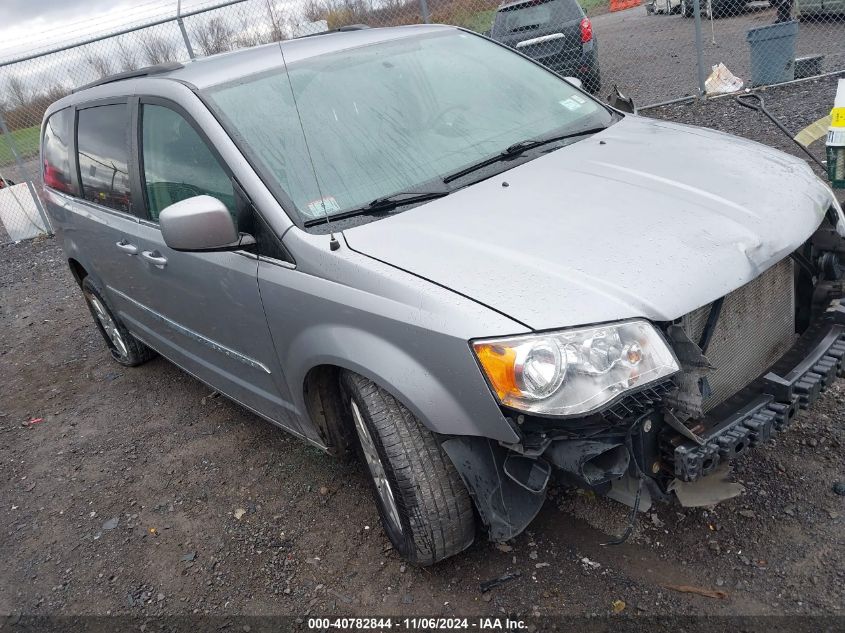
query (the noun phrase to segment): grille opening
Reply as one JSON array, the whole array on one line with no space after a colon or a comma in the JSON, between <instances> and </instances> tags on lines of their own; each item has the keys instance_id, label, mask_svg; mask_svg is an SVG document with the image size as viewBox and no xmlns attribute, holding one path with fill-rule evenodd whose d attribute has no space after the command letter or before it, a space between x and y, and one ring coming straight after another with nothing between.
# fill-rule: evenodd
<instances>
[{"instance_id":1,"label":"grille opening","mask_svg":"<svg viewBox=\"0 0 845 633\"><path fill-rule=\"evenodd\" d=\"M750 282L726 295L717 323L705 355L714 368L706 374L708 390L704 396L698 389L686 395L697 400L701 411L705 413L739 391L761 375L785 353L796 342L795 294L794 263L788 256ZM681 318L681 324L689 338L696 343L700 340L710 313L712 302L689 313Z\"/></svg>"}]
</instances>

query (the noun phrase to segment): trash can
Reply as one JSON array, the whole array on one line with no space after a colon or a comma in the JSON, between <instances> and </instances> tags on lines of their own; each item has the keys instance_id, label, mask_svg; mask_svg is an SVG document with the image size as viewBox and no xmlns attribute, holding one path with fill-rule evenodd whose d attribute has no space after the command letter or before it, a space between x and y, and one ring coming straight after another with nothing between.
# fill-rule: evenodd
<instances>
[{"instance_id":1,"label":"trash can","mask_svg":"<svg viewBox=\"0 0 845 633\"><path fill-rule=\"evenodd\" d=\"M751 29L747 33L746 38L750 46L751 70L751 86L757 86L775 84L793 80L795 72L795 43L799 28L799 22L794 20Z\"/></svg>"}]
</instances>

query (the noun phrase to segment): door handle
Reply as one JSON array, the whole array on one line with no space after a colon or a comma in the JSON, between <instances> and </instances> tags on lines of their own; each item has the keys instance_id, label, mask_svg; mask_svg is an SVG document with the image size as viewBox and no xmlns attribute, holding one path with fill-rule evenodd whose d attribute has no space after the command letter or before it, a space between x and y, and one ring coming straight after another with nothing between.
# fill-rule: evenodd
<instances>
[{"instance_id":1,"label":"door handle","mask_svg":"<svg viewBox=\"0 0 845 633\"><path fill-rule=\"evenodd\" d=\"M141 254L142 258L159 268L164 268L167 263L167 258L163 257L158 251L143 251Z\"/></svg>"},{"instance_id":2,"label":"door handle","mask_svg":"<svg viewBox=\"0 0 845 633\"><path fill-rule=\"evenodd\" d=\"M124 240L116 243L116 246L121 250L125 252L129 255L134 255L138 253L138 247Z\"/></svg>"}]
</instances>

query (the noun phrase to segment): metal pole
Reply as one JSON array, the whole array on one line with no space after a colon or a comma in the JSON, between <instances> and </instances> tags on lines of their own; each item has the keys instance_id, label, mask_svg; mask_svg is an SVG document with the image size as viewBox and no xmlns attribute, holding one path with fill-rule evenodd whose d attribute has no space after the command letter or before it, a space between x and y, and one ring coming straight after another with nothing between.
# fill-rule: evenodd
<instances>
[{"instance_id":1,"label":"metal pole","mask_svg":"<svg viewBox=\"0 0 845 633\"><path fill-rule=\"evenodd\" d=\"M427 0L419 0L420 12L423 22L427 24L431 22L431 18Z\"/></svg>"},{"instance_id":2,"label":"metal pole","mask_svg":"<svg viewBox=\"0 0 845 633\"><path fill-rule=\"evenodd\" d=\"M44 211L41 201L34 188L31 177L24 165L14 140L7 127L2 111L0 111L0 131L5 138L13 155L19 173L24 179L28 189L37 209L42 221L44 229L47 234L52 234L52 227Z\"/></svg>"},{"instance_id":3,"label":"metal pole","mask_svg":"<svg viewBox=\"0 0 845 633\"><path fill-rule=\"evenodd\" d=\"M699 90L699 96L702 100L706 94L705 85L705 81L706 75L704 66L703 55L701 17L700 0L693 0L695 32L695 41L697 56L697 63Z\"/></svg>"},{"instance_id":4,"label":"metal pole","mask_svg":"<svg viewBox=\"0 0 845 633\"><path fill-rule=\"evenodd\" d=\"M195 59L195 55L193 50L182 18L181 11L181 0L177 0L177 16L176 20L182 34L183 38L189 57L191 60Z\"/></svg>"}]
</instances>

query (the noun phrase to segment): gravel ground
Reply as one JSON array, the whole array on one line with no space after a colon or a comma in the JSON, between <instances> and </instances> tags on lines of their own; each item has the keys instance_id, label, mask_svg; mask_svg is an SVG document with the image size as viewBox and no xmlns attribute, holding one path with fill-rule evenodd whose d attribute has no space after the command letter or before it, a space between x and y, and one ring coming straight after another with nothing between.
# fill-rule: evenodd
<instances>
[{"instance_id":1,"label":"gravel ground","mask_svg":"<svg viewBox=\"0 0 845 633\"><path fill-rule=\"evenodd\" d=\"M599 46L603 83L602 95L607 95L615 82L641 106L697 93L698 83L693 20L676 15L646 15L644 7L640 6L627 10L598 16L592 19ZM751 9L743 14L703 23L703 54L705 69L722 62L735 74L747 82L750 78L750 54L746 34L749 29L768 25L774 22L776 10L768 8ZM829 18L801 23L796 44L796 56L824 54L823 73L845 69L845 16L841 19ZM826 106L829 111L832 101Z\"/></svg>"},{"instance_id":2,"label":"gravel ground","mask_svg":"<svg viewBox=\"0 0 845 633\"><path fill-rule=\"evenodd\" d=\"M660 118L687 124L709 127L725 132L746 137L806 159L806 155L781 131L764 115L739 105L733 96L723 96L703 102L692 102L647 109L642 113L646 116ZM793 136L808 125L829 114L833 104L839 78L845 78L845 71L836 76L808 80L788 85L774 86L756 91L763 99L767 110L779 120ZM825 160L824 137L811 145L810 150L819 160ZM823 171L811 163L819 175L827 177ZM845 191L840 191L840 200L845 200Z\"/></svg>"},{"instance_id":3,"label":"gravel ground","mask_svg":"<svg viewBox=\"0 0 845 633\"><path fill-rule=\"evenodd\" d=\"M624 615L706 614L710 615L841 614L845 600L845 498L834 493L832 483L845 479L843 462L845 383L837 382L813 409L764 449L741 458L734 473L747 492L710 510L660 506L642 516L632 540L621 546L601 545L625 527L626 507L567 489L555 489L531 529L504 547L480 540L466 553L427 570L406 566L388 546L359 465L339 462L268 425L159 358L135 370L118 366L109 359L54 239L0 246L0 447L0 614L125 614L139 616L203 614L249 614L606 615L624 601ZM791 150L775 128L725 98L704 104L666 107L648 114L723 129ZM766 102L796 130L822 115L830 108L833 80L767 90ZM478 584L506 573L519 573L511 582L483 594ZM725 593L720 599L679 592L668 587L682 584Z\"/></svg>"}]
</instances>

